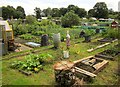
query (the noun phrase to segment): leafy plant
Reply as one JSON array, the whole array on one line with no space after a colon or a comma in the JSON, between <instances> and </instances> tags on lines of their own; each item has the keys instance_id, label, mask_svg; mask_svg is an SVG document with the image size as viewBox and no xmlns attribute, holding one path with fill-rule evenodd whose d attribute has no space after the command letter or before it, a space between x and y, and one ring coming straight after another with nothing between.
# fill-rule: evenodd
<instances>
[{"instance_id":1,"label":"leafy plant","mask_svg":"<svg viewBox=\"0 0 120 87\"><path fill-rule=\"evenodd\" d=\"M37 72L41 70L42 68L43 70L43 64L42 66L43 63L51 61L53 58L53 56L49 54L43 53L38 55L32 54L31 54L27 56L25 56L25 61L24 62L20 61L14 61L11 65L10 67L14 69L19 69L27 71L32 71Z\"/></svg>"},{"instance_id":2,"label":"leafy plant","mask_svg":"<svg viewBox=\"0 0 120 87\"><path fill-rule=\"evenodd\" d=\"M108 29L106 32L102 33L102 36L109 38L118 38L119 37L119 33L117 29Z\"/></svg>"}]
</instances>

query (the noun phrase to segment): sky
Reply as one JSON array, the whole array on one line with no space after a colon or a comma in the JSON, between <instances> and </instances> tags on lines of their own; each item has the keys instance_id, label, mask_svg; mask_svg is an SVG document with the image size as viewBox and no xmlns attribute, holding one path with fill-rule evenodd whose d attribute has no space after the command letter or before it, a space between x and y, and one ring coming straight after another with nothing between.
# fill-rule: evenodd
<instances>
[{"instance_id":1,"label":"sky","mask_svg":"<svg viewBox=\"0 0 120 87\"><path fill-rule=\"evenodd\" d=\"M118 3L120 0L1 0L0 2L0 6L5 6L9 5L14 7L15 9L17 6L21 6L25 9L25 13L28 15L30 15L34 14L34 8L37 7L43 10L44 9L49 8L47 7L55 8L68 7L68 5L72 4L77 6L81 8L85 8L85 10L89 11L87 10L92 9L97 2L105 2L107 5L108 9L112 8L114 11L118 11Z\"/></svg>"}]
</instances>

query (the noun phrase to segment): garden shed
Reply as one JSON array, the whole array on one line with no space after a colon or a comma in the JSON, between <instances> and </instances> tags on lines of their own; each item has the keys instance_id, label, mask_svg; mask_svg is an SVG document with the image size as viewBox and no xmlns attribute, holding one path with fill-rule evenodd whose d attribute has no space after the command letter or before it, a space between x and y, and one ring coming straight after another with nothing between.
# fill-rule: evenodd
<instances>
[{"instance_id":1,"label":"garden shed","mask_svg":"<svg viewBox=\"0 0 120 87\"><path fill-rule=\"evenodd\" d=\"M117 21L113 21L111 24L112 29L113 28L116 28L118 24L118 22Z\"/></svg>"}]
</instances>

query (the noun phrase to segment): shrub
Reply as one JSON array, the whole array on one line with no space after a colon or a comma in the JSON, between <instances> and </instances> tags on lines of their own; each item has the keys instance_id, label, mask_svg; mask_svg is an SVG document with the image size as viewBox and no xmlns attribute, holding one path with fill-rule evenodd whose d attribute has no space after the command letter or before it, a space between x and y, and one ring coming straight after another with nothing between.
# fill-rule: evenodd
<instances>
[{"instance_id":1,"label":"shrub","mask_svg":"<svg viewBox=\"0 0 120 87\"><path fill-rule=\"evenodd\" d=\"M24 25L20 24L19 24L16 31L17 31L17 35L19 35L27 33L28 31L25 27Z\"/></svg>"},{"instance_id":2,"label":"shrub","mask_svg":"<svg viewBox=\"0 0 120 87\"><path fill-rule=\"evenodd\" d=\"M77 15L72 11L71 11L67 13L61 18L62 26L65 27L71 27L75 25L79 25L79 16Z\"/></svg>"},{"instance_id":3,"label":"shrub","mask_svg":"<svg viewBox=\"0 0 120 87\"><path fill-rule=\"evenodd\" d=\"M37 21L35 17L31 15L27 15L29 16L26 16L26 23L31 24L35 23Z\"/></svg>"},{"instance_id":4,"label":"shrub","mask_svg":"<svg viewBox=\"0 0 120 87\"><path fill-rule=\"evenodd\" d=\"M109 29L101 35L105 36L103 37L112 38L118 38L119 37L119 33L117 29Z\"/></svg>"}]
</instances>

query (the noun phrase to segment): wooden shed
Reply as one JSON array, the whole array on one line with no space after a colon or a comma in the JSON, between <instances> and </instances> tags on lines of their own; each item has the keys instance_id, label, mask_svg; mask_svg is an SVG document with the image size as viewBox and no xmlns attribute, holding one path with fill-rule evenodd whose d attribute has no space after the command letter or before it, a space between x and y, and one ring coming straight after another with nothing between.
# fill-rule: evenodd
<instances>
[{"instance_id":1,"label":"wooden shed","mask_svg":"<svg viewBox=\"0 0 120 87\"><path fill-rule=\"evenodd\" d=\"M118 22L114 21L111 23L111 27L114 28L116 28L118 24Z\"/></svg>"}]
</instances>

